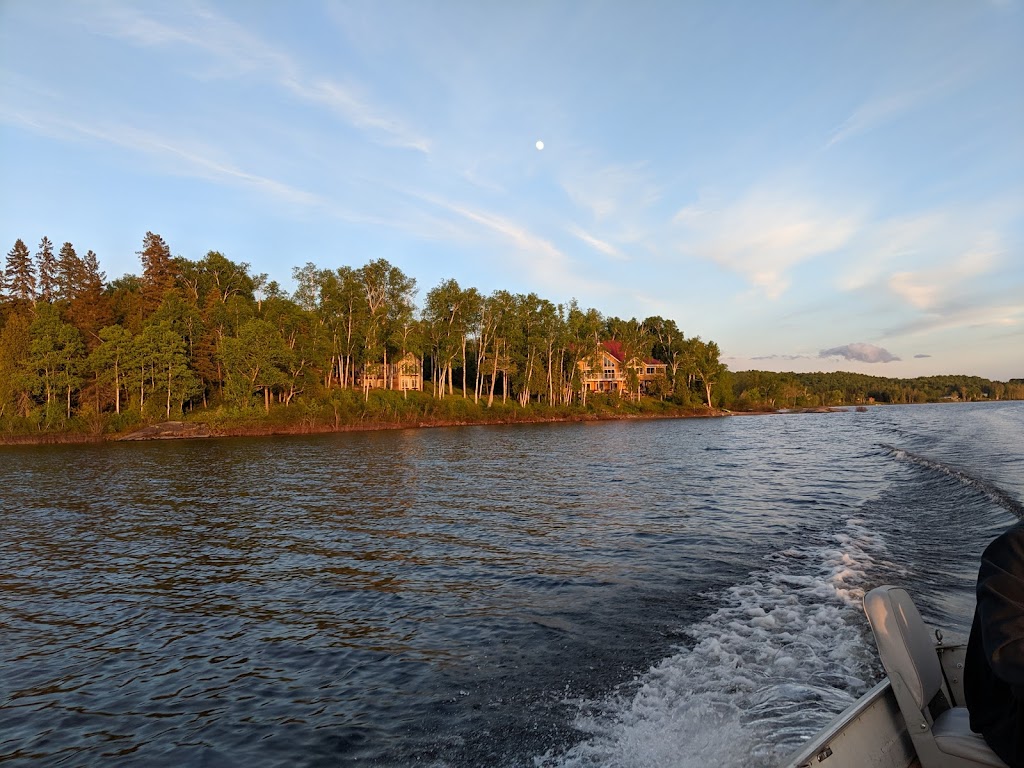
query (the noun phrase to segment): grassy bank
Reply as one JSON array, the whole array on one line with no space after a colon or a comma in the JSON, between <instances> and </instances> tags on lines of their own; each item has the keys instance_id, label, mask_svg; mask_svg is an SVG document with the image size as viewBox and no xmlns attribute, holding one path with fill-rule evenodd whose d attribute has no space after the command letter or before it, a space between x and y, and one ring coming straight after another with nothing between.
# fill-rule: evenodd
<instances>
[{"instance_id":1,"label":"grassy bank","mask_svg":"<svg viewBox=\"0 0 1024 768\"><path fill-rule=\"evenodd\" d=\"M322 399L306 399L289 405L275 404L269 409L216 407L170 416L182 424L181 428L166 428L157 437L228 436L245 436L322 433L363 430L471 425L587 421L642 418L676 418L725 415L723 411L689 407L649 398L634 401L610 395L591 395L585 404L554 406L532 403L524 407L512 400L504 402L497 398L489 408L484 401L477 403L458 394L439 399L426 393L373 390L366 399L361 391L339 390ZM94 414L76 418L33 423L26 419L6 421L0 434L0 444L39 444L117 440L168 420L165 411L141 413L136 409L116 414Z\"/></svg>"}]
</instances>

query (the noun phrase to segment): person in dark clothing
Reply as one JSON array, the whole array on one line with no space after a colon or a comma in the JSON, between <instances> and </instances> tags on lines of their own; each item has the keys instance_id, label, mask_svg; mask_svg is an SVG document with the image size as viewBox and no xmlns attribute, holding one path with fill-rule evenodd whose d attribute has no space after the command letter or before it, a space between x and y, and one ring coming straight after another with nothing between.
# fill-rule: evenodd
<instances>
[{"instance_id":1,"label":"person in dark clothing","mask_svg":"<svg viewBox=\"0 0 1024 768\"><path fill-rule=\"evenodd\" d=\"M994 540L983 552L977 583L977 605L966 653L964 682L971 729L981 734L995 753L1012 768L1024 768L1024 522L1015 525Z\"/></svg>"}]
</instances>

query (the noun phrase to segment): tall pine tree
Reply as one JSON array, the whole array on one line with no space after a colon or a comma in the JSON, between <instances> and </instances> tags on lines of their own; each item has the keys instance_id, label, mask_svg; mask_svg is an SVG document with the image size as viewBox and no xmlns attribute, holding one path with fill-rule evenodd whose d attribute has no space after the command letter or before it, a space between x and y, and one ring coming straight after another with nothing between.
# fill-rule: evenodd
<instances>
[{"instance_id":1,"label":"tall pine tree","mask_svg":"<svg viewBox=\"0 0 1024 768\"><path fill-rule=\"evenodd\" d=\"M36 261L38 277L38 298L43 301L51 303L56 296L58 285L58 268L52 242L45 235L40 242L39 249L36 254Z\"/></svg>"},{"instance_id":2,"label":"tall pine tree","mask_svg":"<svg viewBox=\"0 0 1024 768\"><path fill-rule=\"evenodd\" d=\"M57 262L57 298L70 301L76 298L83 290L85 279L85 270L83 262L78 256L71 242L65 242L60 250Z\"/></svg>"},{"instance_id":3,"label":"tall pine tree","mask_svg":"<svg viewBox=\"0 0 1024 768\"><path fill-rule=\"evenodd\" d=\"M37 283L35 269L29 249L21 239L17 239L11 251L7 254L5 275L6 277L7 289L11 298L31 302L35 300Z\"/></svg>"},{"instance_id":4,"label":"tall pine tree","mask_svg":"<svg viewBox=\"0 0 1024 768\"><path fill-rule=\"evenodd\" d=\"M96 254L90 249L81 260L81 276L77 290L71 302L69 316L82 333L88 349L93 350L100 342L100 330L114 321L110 298L105 293L105 275L100 269Z\"/></svg>"},{"instance_id":5,"label":"tall pine tree","mask_svg":"<svg viewBox=\"0 0 1024 768\"><path fill-rule=\"evenodd\" d=\"M143 310L147 316L157 309L162 301L165 293L175 287L176 271L171 255L170 249L162 237L151 232L147 232L144 238L142 251L138 252L143 268L141 283Z\"/></svg>"}]
</instances>

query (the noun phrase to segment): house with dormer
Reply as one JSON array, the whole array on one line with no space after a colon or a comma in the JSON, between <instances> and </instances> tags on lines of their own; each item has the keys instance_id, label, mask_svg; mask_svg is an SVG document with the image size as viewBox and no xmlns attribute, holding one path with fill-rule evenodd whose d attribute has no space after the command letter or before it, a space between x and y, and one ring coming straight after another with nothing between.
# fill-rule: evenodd
<instances>
[{"instance_id":1,"label":"house with dormer","mask_svg":"<svg viewBox=\"0 0 1024 768\"><path fill-rule=\"evenodd\" d=\"M654 359L634 357L627 361L621 342L614 340L603 341L597 357L599 364L595 369L592 365L593 359L582 360L579 364L583 383L590 392L615 393L623 394L627 392L627 375L630 370L636 370L639 379L641 391L645 391L650 383L660 376L664 377L667 373L667 364Z\"/></svg>"}]
</instances>

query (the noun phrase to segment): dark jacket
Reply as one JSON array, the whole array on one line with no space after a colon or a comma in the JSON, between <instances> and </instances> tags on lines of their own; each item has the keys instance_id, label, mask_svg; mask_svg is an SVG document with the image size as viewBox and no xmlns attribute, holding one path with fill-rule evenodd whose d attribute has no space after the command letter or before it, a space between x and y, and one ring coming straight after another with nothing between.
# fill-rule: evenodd
<instances>
[{"instance_id":1,"label":"dark jacket","mask_svg":"<svg viewBox=\"0 0 1024 768\"><path fill-rule=\"evenodd\" d=\"M965 692L972 730L983 735L988 744L1012 768L1024 768L1024 523L1019 523L993 541L983 552L977 585L977 605L967 650L965 669Z\"/></svg>"}]
</instances>

